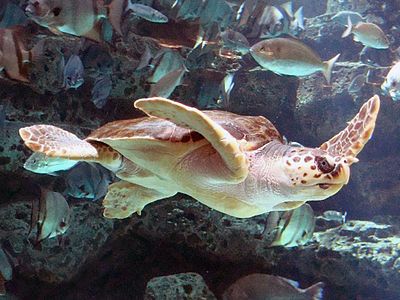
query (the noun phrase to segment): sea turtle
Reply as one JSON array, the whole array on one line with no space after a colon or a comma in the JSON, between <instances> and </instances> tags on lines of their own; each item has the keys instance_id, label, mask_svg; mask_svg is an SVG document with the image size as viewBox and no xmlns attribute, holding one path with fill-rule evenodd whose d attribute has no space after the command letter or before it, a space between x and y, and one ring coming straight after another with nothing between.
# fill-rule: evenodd
<instances>
[{"instance_id":1,"label":"sea turtle","mask_svg":"<svg viewBox=\"0 0 400 300\"><path fill-rule=\"evenodd\" d=\"M60 160L60 167L66 166L61 160L71 160L97 162L115 173L121 180L110 185L103 203L105 218L125 218L136 212L140 214L145 205L160 199L172 196L179 192L187 194L204 204L223 213L241 218L246 218L272 211L293 209L310 200L323 200L338 192L349 180L351 164L358 161L356 157L372 135L380 105L379 96L374 96L362 106L358 114L350 121L345 129L317 148L309 148L287 143L272 123L262 116L243 116L223 111L202 111L165 98L155 97L136 100L134 106L146 113L148 117L110 122L94 131L84 140L69 132L51 125L36 125L19 129L19 133L29 149Z\"/></svg>"}]
</instances>

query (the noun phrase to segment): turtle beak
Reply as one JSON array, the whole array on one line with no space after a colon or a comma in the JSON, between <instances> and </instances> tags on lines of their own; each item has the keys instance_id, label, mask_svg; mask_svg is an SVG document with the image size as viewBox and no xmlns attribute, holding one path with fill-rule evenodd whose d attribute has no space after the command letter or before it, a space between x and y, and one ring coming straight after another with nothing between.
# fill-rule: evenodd
<instances>
[{"instance_id":1,"label":"turtle beak","mask_svg":"<svg viewBox=\"0 0 400 300\"><path fill-rule=\"evenodd\" d=\"M333 194L339 191L343 186L344 185L348 184L350 176L350 168L348 164L344 163L339 163L335 168L328 176L332 179L326 183L322 183L318 184L319 188L320 188L331 194Z\"/></svg>"},{"instance_id":2,"label":"turtle beak","mask_svg":"<svg viewBox=\"0 0 400 300\"><path fill-rule=\"evenodd\" d=\"M334 185L338 183L343 185L348 183L350 176L350 168L348 164L346 163L341 163L336 166L336 167L331 173L332 176L334 180L333 181Z\"/></svg>"}]
</instances>

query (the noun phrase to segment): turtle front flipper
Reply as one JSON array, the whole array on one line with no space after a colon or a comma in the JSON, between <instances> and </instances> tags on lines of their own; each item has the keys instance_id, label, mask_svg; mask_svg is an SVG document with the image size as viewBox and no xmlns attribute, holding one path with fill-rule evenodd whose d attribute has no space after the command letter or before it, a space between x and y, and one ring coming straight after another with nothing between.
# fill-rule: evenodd
<instances>
[{"instance_id":1,"label":"turtle front flipper","mask_svg":"<svg viewBox=\"0 0 400 300\"><path fill-rule=\"evenodd\" d=\"M371 138L380 106L380 101L379 96L375 95L364 104L357 115L349 122L347 127L332 138L320 146L320 149L325 150L333 156L340 156L344 157L349 165L358 161L356 157L370 138Z\"/></svg>"},{"instance_id":2,"label":"turtle front flipper","mask_svg":"<svg viewBox=\"0 0 400 300\"><path fill-rule=\"evenodd\" d=\"M19 129L19 133L25 144L28 148L35 152L43 153L47 156L65 158L73 160L78 160L93 159L98 157L98 151L93 145L79 138L75 135L63 129L50 125L33 125L35 126L26 127Z\"/></svg>"},{"instance_id":3,"label":"turtle front flipper","mask_svg":"<svg viewBox=\"0 0 400 300\"><path fill-rule=\"evenodd\" d=\"M123 219L128 217L135 212L140 215L142 210L146 205L158 200L169 197L174 195L176 193L166 193L124 181L120 181L114 183L109 186L108 192L103 201L103 205L104 209L103 213L104 217L109 218Z\"/></svg>"},{"instance_id":4,"label":"turtle front flipper","mask_svg":"<svg viewBox=\"0 0 400 300\"><path fill-rule=\"evenodd\" d=\"M189 128L203 135L218 152L226 165L231 172L230 177L225 179L227 182L236 183L242 182L247 176L249 171L248 166L248 162L245 155L241 149L237 140L228 132L200 110L182 104L174 101L159 97L152 97L138 100L134 103L135 107L143 111L148 115L168 120L180 126Z\"/></svg>"}]
</instances>

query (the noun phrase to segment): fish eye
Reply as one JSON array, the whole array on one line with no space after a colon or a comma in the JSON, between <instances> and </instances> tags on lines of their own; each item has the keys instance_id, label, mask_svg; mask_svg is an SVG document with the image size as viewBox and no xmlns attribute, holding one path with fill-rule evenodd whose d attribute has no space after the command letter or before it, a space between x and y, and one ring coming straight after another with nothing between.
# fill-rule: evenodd
<instances>
[{"instance_id":1,"label":"fish eye","mask_svg":"<svg viewBox=\"0 0 400 300\"><path fill-rule=\"evenodd\" d=\"M391 83L391 87L396 87L397 84L396 81L394 81Z\"/></svg>"},{"instance_id":2,"label":"fish eye","mask_svg":"<svg viewBox=\"0 0 400 300\"><path fill-rule=\"evenodd\" d=\"M55 7L52 11L52 13L55 15L53 16L58 16L61 12L61 8L59 7Z\"/></svg>"},{"instance_id":3,"label":"fish eye","mask_svg":"<svg viewBox=\"0 0 400 300\"><path fill-rule=\"evenodd\" d=\"M61 228L64 228L66 225L67 224L63 221L62 220L59 224L60 229Z\"/></svg>"},{"instance_id":4,"label":"fish eye","mask_svg":"<svg viewBox=\"0 0 400 300\"><path fill-rule=\"evenodd\" d=\"M317 162L318 169L324 173L329 173L333 171L335 167L335 165L330 165L326 158L318 156L315 159L316 164Z\"/></svg>"}]
</instances>

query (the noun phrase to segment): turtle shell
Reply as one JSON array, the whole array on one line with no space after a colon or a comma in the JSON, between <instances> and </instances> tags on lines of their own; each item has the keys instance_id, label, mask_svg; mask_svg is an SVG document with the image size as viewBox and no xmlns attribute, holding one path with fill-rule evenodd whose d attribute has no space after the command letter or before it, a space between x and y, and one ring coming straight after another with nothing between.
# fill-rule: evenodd
<instances>
[{"instance_id":1,"label":"turtle shell","mask_svg":"<svg viewBox=\"0 0 400 300\"><path fill-rule=\"evenodd\" d=\"M166 141L174 143L180 143L197 142L205 139L203 136L197 132L190 129L179 126L170 121L154 117L143 117L129 120L121 120L108 123L94 131L87 137L88 141L122 140L133 139L152 139L160 141ZM203 112L230 133L235 139L246 141L245 146L245 150L251 151L257 149L273 140L283 141L282 137L273 124L267 118L260 116L244 116L224 111L208 110Z\"/></svg>"}]
</instances>

